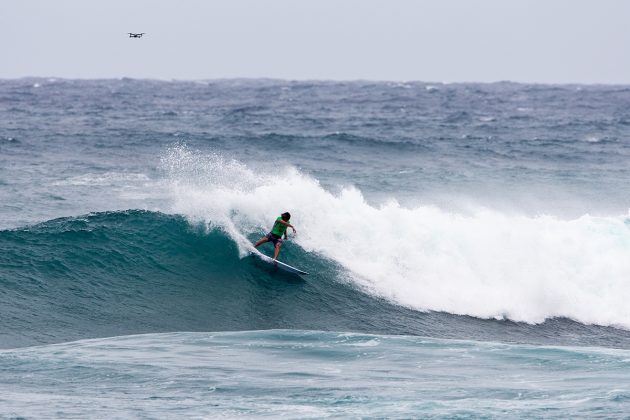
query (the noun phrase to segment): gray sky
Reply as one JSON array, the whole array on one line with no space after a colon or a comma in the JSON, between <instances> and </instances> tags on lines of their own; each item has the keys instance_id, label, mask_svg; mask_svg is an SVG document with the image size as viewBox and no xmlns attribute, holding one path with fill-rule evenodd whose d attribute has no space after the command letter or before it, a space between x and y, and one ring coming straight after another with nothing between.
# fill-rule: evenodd
<instances>
[{"instance_id":1,"label":"gray sky","mask_svg":"<svg viewBox=\"0 0 630 420\"><path fill-rule=\"evenodd\" d=\"M414 80L438 82L491 81L503 80L550 83L630 83L630 0L432 0L216 0L100 0L1 0L0 5L0 78L35 76L75 78L101 78L122 77L172 79L201 79L247 77L265 77L289 79L380 80ZM126 32L147 32L143 39L129 39Z\"/></svg>"}]
</instances>

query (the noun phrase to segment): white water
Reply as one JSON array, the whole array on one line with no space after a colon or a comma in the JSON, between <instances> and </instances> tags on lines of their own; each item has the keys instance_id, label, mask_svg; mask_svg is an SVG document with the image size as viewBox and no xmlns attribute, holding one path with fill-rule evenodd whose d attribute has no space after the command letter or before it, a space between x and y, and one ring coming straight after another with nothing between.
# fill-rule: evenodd
<instances>
[{"instance_id":1,"label":"white water","mask_svg":"<svg viewBox=\"0 0 630 420\"><path fill-rule=\"evenodd\" d=\"M278 214L289 210L299 235L291 239L308 251L313 251L340 264L348 270L353 281L367 292L415 309L440 311L486 318L505 318L537 324L551 317L563 316L585 323L630 327L630 230L623 217L594 217L586 215L573 220L565 220L551 216L530 217L480 209L467 214L452 213L432 206L405 208L393 201L381 206L369 205L357 189L348 186L335 194L322 188L317 181L291 168L279 170L273 175L257 173L239 162L228 160L219 155L202 155L179 145L169 151L162 159L173 200L172 211L187 216L192 222L206 222L210 228L221 228L230 234L246 253L246 234L267 232Z\"/></svg>"}]
</instances>

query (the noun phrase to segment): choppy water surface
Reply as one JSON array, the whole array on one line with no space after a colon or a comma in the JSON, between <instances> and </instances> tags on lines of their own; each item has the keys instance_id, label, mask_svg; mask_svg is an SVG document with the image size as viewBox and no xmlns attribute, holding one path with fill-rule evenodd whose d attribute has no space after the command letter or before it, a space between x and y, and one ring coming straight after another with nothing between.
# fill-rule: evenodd
<instances>
[{"instance_id":1,"label":"choppy water surface","mask_svg":"<svg viewBox=\"0 0 630 420\"><path fill-rule=\"evenodd\" d=\"M629 205L630 165L630 88L623 86L554 86L510 84L345 83L248 80L188 82L24 79L0 81L0 338L4 416L50 417L195 415L320 417L327 416L443 416L622 417L628 410L627 351L630 347L630 232ZM266 232L279 212L290 210L299 233L285 244L280 258L313 274L303 279L276 272L249 254L248 245Z\"/></svg>"},{"instance_id":2,"label":"choppy water surface","mask_svg":"<svg viewBox=\"0 0 630 420\"><path fill-rule=\"evenodd\" d=\"M605 412L607 417L624 417L630 404L630 390L626 380L630 372L630 353L626 350L562 347L540 347L414 337L331 333L295 330L272 330L259 332L154 334L94 340L0 352L4 376L1 399L5 412L11 415L72 417L93 416L225 416L229 417L278 416L293 418L318 418L332 416L369 417L542 417L547 418L596 417ZM45 407L36 402L46 401Z\"/></svg>"}]
</instances>

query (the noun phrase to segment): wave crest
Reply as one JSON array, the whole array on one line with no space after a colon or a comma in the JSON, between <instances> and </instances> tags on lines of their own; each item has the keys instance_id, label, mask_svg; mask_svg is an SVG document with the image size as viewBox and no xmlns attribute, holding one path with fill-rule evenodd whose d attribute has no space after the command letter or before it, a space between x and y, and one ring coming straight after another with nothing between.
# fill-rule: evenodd
<instances>
[{"instance_id":1,"label":"wave crest","mask_svg":"<svg viewBox=\"0 0 630 420\"><path fill-rule=\"evenodd\" d=\"M627 281L630 276L630 231L624 223L624 217L597 217L586 215L570 221L547 215L533 217L498 212L490 209L475 209L468 214L454 213L431 206L403 207L393 200L378 206L367 203L361 192L350 185L334 193L326 190L314 179L293 168L278 169L276 173L258 172L238 162L215 155L203 155L180 145L170 150L163 161L168 169L174 211L192 220L223 229L240 245L242 255L246 255L245 241L248 235L265 232L274 218L283 211L290 211L299 234L294 240L303 250L316 253L344 267L355 284L371 294L417 310L442 311L457 314L538 323L552 317L567 317L586 324L612 325L630 328L630 286Z\"/></svg>"}]
</instances>

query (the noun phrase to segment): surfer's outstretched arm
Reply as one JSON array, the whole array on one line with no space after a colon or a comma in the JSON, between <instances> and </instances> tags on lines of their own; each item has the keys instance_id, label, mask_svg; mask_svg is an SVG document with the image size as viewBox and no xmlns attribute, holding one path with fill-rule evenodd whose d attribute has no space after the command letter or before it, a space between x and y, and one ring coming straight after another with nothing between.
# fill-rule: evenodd
<instances>
[{"instance_id":1,"label":"surfer's outstretched arm","mask_svg":"<svg viewBox=\"0 0 630 420\"><path fill-rule=\"evenodd\" d=\"M289 227L295 232L293 233L297 233L297 232L294 226L291 224L283 220L279 220L276 222L286 225L288 227Z\"/></svg>"}]
</instances>

